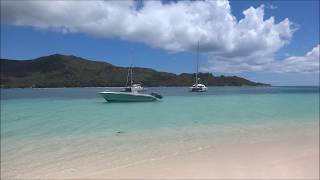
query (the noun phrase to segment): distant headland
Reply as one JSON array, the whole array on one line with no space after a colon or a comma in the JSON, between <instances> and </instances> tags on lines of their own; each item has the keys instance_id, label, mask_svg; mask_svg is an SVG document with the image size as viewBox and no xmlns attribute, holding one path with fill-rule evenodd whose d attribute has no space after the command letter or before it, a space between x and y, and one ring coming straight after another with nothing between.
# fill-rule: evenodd
<instances>
[{"instance_id":1,"label":"distant headland","mask_svg":"<svg viewBox=\"0 0 320 180\"><path fill-rule=\"evenodd\" d=\"M74 56L55 54L30 60L17 60L1 59L1 88L27 88L31 87L38 88L51 87L49 88L60 87L90 87L123 86L125 85L128 68L115 66L106 62L100 61L94 61ZM193 84L195 74L189 73L176 74L167 72L161 72L148 68L133 67L135 83L141 83L145 86L189 86ZM210 73L199 73L202 82L209 86L271 86L268 84L255 82L236 76L214 76Z\"/></svg>"}]
</instances>

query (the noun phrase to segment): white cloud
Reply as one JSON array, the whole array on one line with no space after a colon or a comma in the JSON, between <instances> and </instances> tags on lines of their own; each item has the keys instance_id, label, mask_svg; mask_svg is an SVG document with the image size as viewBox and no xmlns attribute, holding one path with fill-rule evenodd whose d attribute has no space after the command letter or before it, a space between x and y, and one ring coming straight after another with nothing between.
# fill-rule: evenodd
<instances>
[{"instance_id":1,"label":"white cloud","mask_svg":"<svg viewBox=\"0 0 320 180\"><path fill-rule=\"evenodd\" d=\"M219 72L227 72L236 73L258 71L270 72L285 73L319 73L319 51L320 45L318 45L303 56L291 56L281 60L275 60L271 54L270 56L266 55L250 56L243 58L242 57L228 58L221 56L217 56L213 55L209 56L208 66L201 69L204 71Z\"/></svg>"},{"instance_id":2,"label":"white cloud","mask_svg":"<svg viewBox=\"0 0 320 180\"><path fill-rule=\"evenodd\" d=\"M320 46L319 44L315 47L304 56L292 56L283 60L283 61L274 62L271 66L276 72L281 72L300 73L319 73L319 50Z\"/></svg>"},{"instance_id":3,"label":"white cloud","mask_svg":"<svg viewBox=\"0 0 320 180\"><path fill-rule=\"evenodd\" d=\"M278 7L272 4L268 4L270 5L268 7L272 10L279 8Z\"/></svg>"},{"instance_id":4,"label":"white cloud","mask_svg":"<svg viewBox=\"0 0 320 180\"><path fill-rule=\"evenodd\" d=\"M117 37L125 40L141 42L155 48L160 48L171 52L194 51L198 40L200 41L200 50L209 54L215 60L210 59L208 64L214 66L206 67L206 70L227 72L258 71L267 69L272 64L277 64L272 55L282 47L289 43L295 30L291 22L288 18L276 23L274 16L265 20L264 13L264 6L256 7L251 7L243 11L244 18L238 20L232 13L229 2L225 0L218 0L216 1L181 1L164 4L159 1L145 1L142 7L137 8L137 2L133 1L1 1L1 22L21 26L30 26L41 29L46 29L58 31L65 33L72 33L76 32L88 34L100 37ZM288 58L282 63L290 67L284 72L293 71L293 64L301 63L300 60L291 60ZM309 60L304 63L308 64ZM305 69L302 71L309 71Z\"/></svg>"},{"instance_id":5,"label":"white cloud","mask_svg":"<svg viewBox=\"0 0 320 180\"><path fill-rule=\"evenodd\" d=\"M182 51L194 50L199 39L201 43L201 50L207 52L217 52L232 55L252 54L258 51L274 51L280 48L290 40L293 32L290 21L286 19L276 24L273 17L264 20L264 13L263 6L256 8L252 7L244 11L245 18L241 19L238 22L231 12L231 8L228 1L219 0L217 1L182 1L175 3L164 4L159 1L148 1L144 2L144 6L136 11L136 2L132 1L1 1L2 13L2 22L18 25L32 26L38 28L59 30L63 32L80 32L105 37L118 37L122 39L142 42L151 46L175 52Z\"/></svg>"}]
</instances>

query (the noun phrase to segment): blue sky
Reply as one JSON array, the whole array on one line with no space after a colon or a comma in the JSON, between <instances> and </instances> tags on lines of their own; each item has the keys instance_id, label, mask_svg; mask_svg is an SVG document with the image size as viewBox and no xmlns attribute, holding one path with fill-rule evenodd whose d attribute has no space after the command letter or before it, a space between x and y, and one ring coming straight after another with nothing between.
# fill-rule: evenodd
<instances>
[{"instance_id":1,"label":"blue sky","mask_svg":"<svg viewBox=\"0 0 320 180\"><path fill-rule=\"evenodd\" d=\"M137 27L135 32L131 34L118 32L128 30L117 26L121 22L114 24L118 30L114 30L107 26L101 26L107 29L92 26L79 29L77 25L68 26L70 22L60 18L60 14L53 14L49 17L40 17L42 12L37 16L37 5L24 6L33 12L28 12L19 6L1 2L2 13L1 26L1 58L16 59L30 59L55 53L80 56L88 59L105 61L120 66L128 66L131 62L131 49L133 49L134 65L136 66L153 68L157 70L177 73L188 72L193 72L195 68L195 54L193 45L186 45L194 39L204 39L201 55L201 64L202 70L211 72L215 75L238 75L252 80L270 83L274 85L319 85L319 61L319 53L311 57L305 55L319 45L319 1L282 1L232 1L223 6L217 5L212 2L199 7L208 7L207 14L198 11L195 5L177 6L182 2L169 2L166 7L171 6L183 12L183 8L187 8L207 21L218 22L224 26L231 24L220 19L230 14L236 18L237 24L242 19L246 18L249 22L243 26L249 26L252 19L262 11L264 15L262 24L273 15L274 19L272 28L268 28L266 24L260 27L256 25L252 28L257 31L262 27L269 31L275 31L279 36L266 36L266 41L272 37L276 38L265 44L259 44L259 39L230 40L228 35L220 41L226 44L219 47L219 41L215 42L217 37L213 34L218 30L214 22L210 27L199 24L199 28L205 35L194 38L188 34L180 39L174 38L163 41L162 35L168 33L160 30L154 35L152 31L163 28L159 23L153 24L151 29L147 29L144 23L152 23L152 19L148 22L148 19L128 26ZM190 22L193 29L201 19L195 22L183 16L177 15L166 9L159 11L159 15L155 15L162 7L157 5L148 5L142 2L141 13L145 13L146 17L150 17L148 8L154 11L153 18L168 25L167 19L181 18L178 22ZM233 32L239 32L246 35L242 26L224 30L230 31L231 37ZM246 49L242 47L242 41L244 46L258 43L257 46L265 47L265 51L257 48ZM165 28L172 27L174 33L179 36L179 26L175 24L170 24ZM116 9L126 8L124 4L119 5L108 5ZM236 45L234 50L229 50L229 41ZM253 6L247 17L242 12ZM284 18L288 18L291 26L285 25ZM247 57L240 56L240 51L247 52ZM278 27L275 26L283 21L284 26ZM159 17L164 11L163 18ZM229 13L228 6L232 7ZM261 39L265 38L262 33ZM174 18L170 17L172 13Z\"/></svg>"}]
</instances>

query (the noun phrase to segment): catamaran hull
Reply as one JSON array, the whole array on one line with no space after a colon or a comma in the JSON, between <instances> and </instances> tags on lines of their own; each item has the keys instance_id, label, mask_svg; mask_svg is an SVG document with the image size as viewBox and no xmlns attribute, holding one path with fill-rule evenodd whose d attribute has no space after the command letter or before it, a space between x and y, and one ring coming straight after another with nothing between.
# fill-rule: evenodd
<instances>
[{"instance_id":1,"label":"catamaran hull","mask_svg":"<svg viewBox=\"0 0 320 180\"><path fill-rule=\"evenodd\" d=\"M206 92L207 90L207 88L191 88L190 91L193 92Z\"/></svg>"},{"instance_id":2,"label":"catamaran hull","mask_svg":"<svg viewBox=\"0 0 320 180\"><path fill-rule=\"evenodd\" d=\"M143 102L154 101L158 100L157 98L151 95L147 94L137 94L133 93L115 92L101 92L99 93L106 101L111 102Z\"/></svg>"},{"instance_id":3,"label":"catamaran hull","mask_svg":"<svg viewBox=\"0 0 320 180\"><path fill-rule=\"evenodd\" d=\"M193 92L203 92L207 91L207 87L205 85L201 84L197 84L193 85L191 88L190 86L190 91Z\"/></svg>"}]
</instances>

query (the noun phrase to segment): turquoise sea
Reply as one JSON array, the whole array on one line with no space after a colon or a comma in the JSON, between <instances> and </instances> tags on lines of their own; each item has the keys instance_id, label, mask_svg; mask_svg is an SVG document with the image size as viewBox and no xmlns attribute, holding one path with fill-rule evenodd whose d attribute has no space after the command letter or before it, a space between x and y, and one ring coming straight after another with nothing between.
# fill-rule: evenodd
<instances>
[{"instance_id":1,"label":"turquoise sea","mask_svg":"<svg viewBox=\"0 0 320 180\"><path fill-rule=\"evenodd\" d=\"M217 146L221 143L227 143L267 141L288 136L294 136L306 133L315 133L319 124L319 87L209 87L208 92L202 93L189 93L187 87L159 87L155 88L148 88L148 91L157 92L165 96L160 102L132 103L108 103L95 92L106 90L119 90L119 88L75 88L33 89L1 89L1 177L10 178L45 178L53 175L65 177L81 171L90 173L87 167L94 166L99 170L116 168L151 159L155 159L212 146Z\"/></svg>"}]
</instances>

